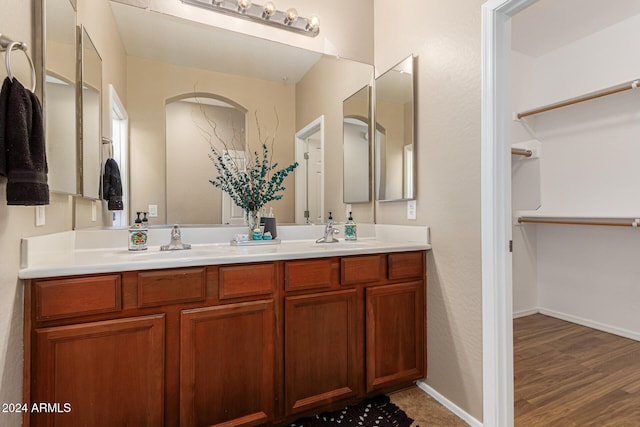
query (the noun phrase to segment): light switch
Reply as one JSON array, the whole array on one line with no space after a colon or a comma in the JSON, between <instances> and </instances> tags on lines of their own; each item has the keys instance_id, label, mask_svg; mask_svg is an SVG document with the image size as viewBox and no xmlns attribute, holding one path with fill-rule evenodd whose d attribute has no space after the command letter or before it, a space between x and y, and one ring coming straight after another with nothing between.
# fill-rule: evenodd
<instances>
[{"instance_id":1,"label":"light switch","mask_svg":"<svg viewBox=\"0 0 640 427\"><path fill-rule=\"evenodd\" d=\"M416 220L417 218L416 205L416 201L414 200L410 200L408 201L407 202L407 219L410 220Z\"/></svg>"},{"instance_id":2,"label":"light switch","mask_svg":"<svg viewBox=\"0 0 640 427\"><path fill-rule=\"evenodd\" d=\"M39 205L41 206L36 206L35 211L35 226L44 226L45 224L45 206L43 205Z\"/></svg>"}]
</instances>

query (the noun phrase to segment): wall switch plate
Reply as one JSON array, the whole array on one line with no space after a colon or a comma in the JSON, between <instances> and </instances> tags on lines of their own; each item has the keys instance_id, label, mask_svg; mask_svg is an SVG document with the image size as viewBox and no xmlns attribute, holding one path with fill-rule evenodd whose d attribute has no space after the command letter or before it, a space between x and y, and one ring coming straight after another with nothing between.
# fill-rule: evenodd
<instances>
[{"instance_id":1,"label":"wall switch plate","mask_svg":"<svg viewBox=\"0 0 640 427\"><path fill-rule=\"evenodd\" d=\"M35 211L35 226L44 226L45 224L45 206L43 205L39 205L41 206L36 206Z\"/></svg>"},{"instance_id":2,"label":"wall switch plate","mask_svg":"<svg viewBox=\"0 0 640 427\"><path fill-rule=\"evenodd\" d=\"M91 219L93 222L97 221L97 203L99 202L94 201L92 202L91 213Z\"/></svg>"},{"instance_id":3,"label":"wall switch plate","mask_svg":"<svg viewBox=\"0 0 640 427\"><path fill-rule=\"evenodd\" d=\"M345 216L348 220L349 216L349 213L352 212L352 205L350 204L346 204L345 215Z\"/></svg>"},{"instance_id":4,"label":"wall switch plate","mask_svg":"<svg viewBox=\"0 0 640 427\"><path fill-rule=\"evenodd\" d=\"M414 200L410 200L408 201L407 202L407 219L410 220L416 220L417 218L416 205L416 201Z\"/></svg>"},{"instance_id":5,"label":"wall switch plate","mask_svg":"<svg viewBox=\"0 0 640 427\"><path fill-rule=\"evenodd\" d=\"M158 205L153 204L149 204L148 207L149 218L150 217L158 217Z\"/></svg>"}]
</instances>

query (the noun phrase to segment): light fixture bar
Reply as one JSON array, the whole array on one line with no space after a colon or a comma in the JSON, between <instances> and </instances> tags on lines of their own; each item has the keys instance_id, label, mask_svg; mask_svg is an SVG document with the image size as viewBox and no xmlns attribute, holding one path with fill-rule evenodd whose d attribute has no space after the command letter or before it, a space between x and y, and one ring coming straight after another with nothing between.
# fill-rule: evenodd
<instances>
[{"instance_id":1,"label":"light fixture bar","mask_svg":"<svg viewBox=\"0 0 640 427\"><path fill-rule=\"evenodd\" d=\"M275 9L273 2L269 1L264 5L254 4L250 1L226 0L181 0L183 3L195 6L236 17L257 22L312 37L319 35L319 25L317 17L306 18L298 16L297 11L293 9L282 11Z\"/></svg>"}]
</instances>

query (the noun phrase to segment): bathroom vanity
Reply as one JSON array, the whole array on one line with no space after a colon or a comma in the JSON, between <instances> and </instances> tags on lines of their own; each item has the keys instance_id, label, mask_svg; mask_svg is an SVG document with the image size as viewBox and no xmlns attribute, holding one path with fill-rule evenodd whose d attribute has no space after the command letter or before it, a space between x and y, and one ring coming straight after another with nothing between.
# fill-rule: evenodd
<instances>
[{"instance_id":1,"label":"bathroom vanity","mask_svg":"<svg viewBox=\"0 0 640 427\"><path fill-rule=\"evenodd\" d=\"M155 268L144 262L127 262L117 272L113 263L92 266L94 273L68 274L74 262L78 271L84 271L82 255L75 253L61 275L50 275L56 270L25 270L25 368L24 401L58 404L56 411L25 412L25 425L241 426L279 424L407 385L426 375L426 244L370 241L348 246L344 241L334 246L299 242L268 248L204 247L178 254L148 253L149 258L168 256L164 261L168 268ZM94 251L94 260L135 254Z\"/></svg>"}]
</instances>

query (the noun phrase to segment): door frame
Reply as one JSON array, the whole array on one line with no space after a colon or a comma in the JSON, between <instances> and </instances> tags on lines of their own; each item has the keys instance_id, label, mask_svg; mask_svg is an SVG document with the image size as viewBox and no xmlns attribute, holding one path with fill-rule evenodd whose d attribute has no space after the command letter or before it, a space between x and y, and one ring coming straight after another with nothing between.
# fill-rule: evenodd
<instances>
[{"instance_id":1,"label":"door frame","mask_svg":"<svg viewBox=\"0 0 640 427\"><path fill-rule=\"evenodd\" d=\"M295 160L300 165L304 165L304 144L306 139L317 132L320 132L320 145L322 164L322 174L323 178L320 185L321 201L320 211L322 220L324 220L325 204L324 196L325 148L324 115L323 114L295 133ZM300 224L304 223L305 199L303 190L306 191L305 176L301 172L303 168L297 168L295 175L295 222Z\"/></svg>"},{"instance_id":2,"label":"door frame","mask_svg":"<svg viewBox=\"0 0 640 427\"><path fill-rule=\"evenodd\" d=\"M510 22L513 16L537 0L489 0L482 6L481 13L482 22L481 81L482 98L481 109L481 220L482 262L483 379L483 426L506 427L514 425L513 366L513 340L512 257L508 246L512 235L511 202L511 184L509 115L510 65L509 57L511 33Z\"/></svg>"}]
</instances>

